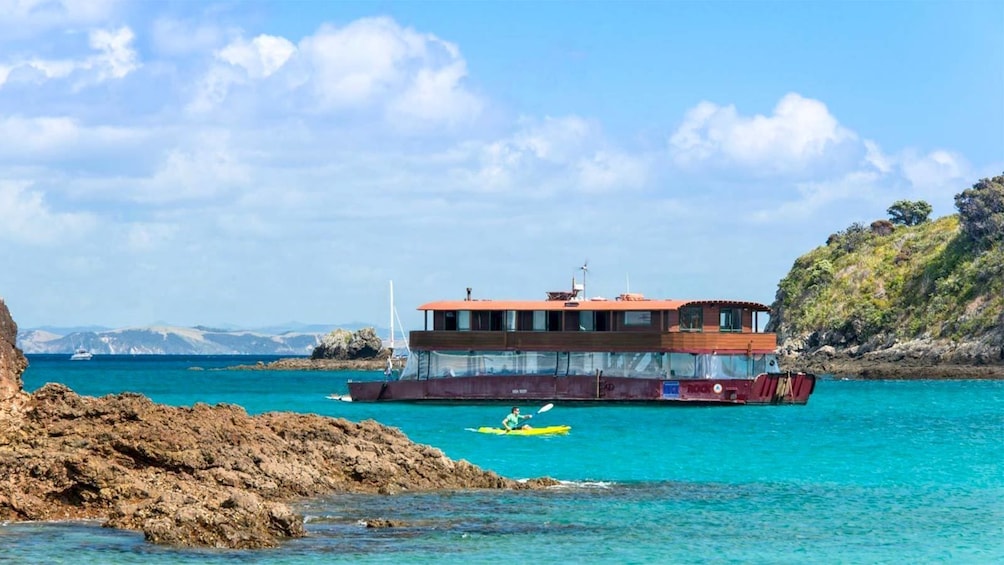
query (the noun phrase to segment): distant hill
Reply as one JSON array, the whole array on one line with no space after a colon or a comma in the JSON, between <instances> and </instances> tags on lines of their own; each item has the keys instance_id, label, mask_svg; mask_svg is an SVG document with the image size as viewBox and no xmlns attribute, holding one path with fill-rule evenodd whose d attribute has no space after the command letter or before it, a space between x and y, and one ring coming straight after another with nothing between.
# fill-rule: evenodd
<instances>
[{"instance_id":1,"label":"distant hill","mask_svg":"<svg viewBox=\"0 0 1004 565\"><path fill-rule=\"evenodd\" d=\"M18 332L17 345L24 353L71 353L80 347L96 354L134 354L199 355L225 354L240 355L310 355L326 334L336 329L357 330L366 327L363 323L342 326L311 326L309 332L299 328L295 330L284 327L271 328L272 331L215 329L202 326L193 328L162 326L60 333L60 329L54 327L25 329ZM376 328L378 335L386 335L388 330Z\"/></svg>"}]
</instances>

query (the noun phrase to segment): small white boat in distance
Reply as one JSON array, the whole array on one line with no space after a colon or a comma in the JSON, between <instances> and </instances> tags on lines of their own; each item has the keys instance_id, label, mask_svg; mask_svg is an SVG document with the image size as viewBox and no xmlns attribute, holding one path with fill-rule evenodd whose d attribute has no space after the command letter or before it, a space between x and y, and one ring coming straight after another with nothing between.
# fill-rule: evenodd
<instances>
[{"instance_id":1,"label":"small white boat in distance","mask_svg":"<svg viewBox=\"0 0 1004 565\"><path fill-rule=\"evenodd\" d=\"M92 353L85 349L78 349L71 355L70 360L88 360L92 359L93 355Z\"/></svg>"}]
</instances>

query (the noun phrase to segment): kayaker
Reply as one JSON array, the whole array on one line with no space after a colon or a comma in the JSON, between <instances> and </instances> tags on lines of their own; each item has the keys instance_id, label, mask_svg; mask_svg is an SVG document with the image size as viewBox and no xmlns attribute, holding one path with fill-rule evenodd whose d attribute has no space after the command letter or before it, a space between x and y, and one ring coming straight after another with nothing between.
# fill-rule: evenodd
<instances>
[{"instance_id":1,"label":"kayaker","mask_svg":"<svg viewBox=\"0 0 1004 565\"><path fill-rule=\"evenodd\" d=\"M524 424L520 425L520 419L528 419L532 418L532 415L521 415L519 407L513 407L508 415L502 420L502 425L508 432L519 428L526 429L530 429L530 424Z\"/></svg>"}]
</instances>

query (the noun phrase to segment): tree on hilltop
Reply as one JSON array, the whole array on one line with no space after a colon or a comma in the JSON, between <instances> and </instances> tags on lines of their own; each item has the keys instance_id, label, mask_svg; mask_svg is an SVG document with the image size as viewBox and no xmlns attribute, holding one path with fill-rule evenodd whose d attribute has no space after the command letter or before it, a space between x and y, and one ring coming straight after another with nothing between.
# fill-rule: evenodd
<instances>
[{"instance_id":1,"label":"tree on hilltop","mask_svg":"<svg viewBox=\"0 0 1004 565\"><path fill-rule=\"evenodd\" d=\"M972 241L978 244L988 246L1004 239L1004 174L991 178L983 178L970 188L955 196L955 203L959 213L961 229Z\"/></svg>"},{"instance_id":2,"label":"tree on hilltop","mask_svg":"<svg viewBox=\"0 0 1004 565\"><path fill-rule=\"evenodd\" d=\"M932 211L932 207L928 202L921 200L917 201L899 200L887 209L887 212L890 216L892 223L908 226L913 226L918 225L927 221Z\"/></svg>"}]
</instances>

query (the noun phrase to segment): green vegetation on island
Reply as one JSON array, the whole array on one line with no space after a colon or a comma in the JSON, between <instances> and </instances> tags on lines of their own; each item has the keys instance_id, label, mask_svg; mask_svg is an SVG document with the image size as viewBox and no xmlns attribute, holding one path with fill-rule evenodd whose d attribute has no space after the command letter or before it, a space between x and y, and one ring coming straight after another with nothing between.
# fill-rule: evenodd
<instances>
[{"instance_id":1,"label":"green vegetation on island","mask_svg":"<svg viewBox=\"0 0 1004 565\"><path fill-rule=\"evenodd\" d=\"M905 341L947 342L955 344L981 342L981 352L973 359L978 362L1001 362L986 352L1004 345L1004 175L981 180L954 197L958 213L931 221L927 218L932 208L925 202L898 201L889 208L890 220L878 220L867 226L858 222L829 237L827 243L798 258L787 276L780 281L768 331L777 331L781 339L795 343L792 353L807 353L824 345L850 350L853 355L886 348Z\"/></svg>"}]
</instances>

